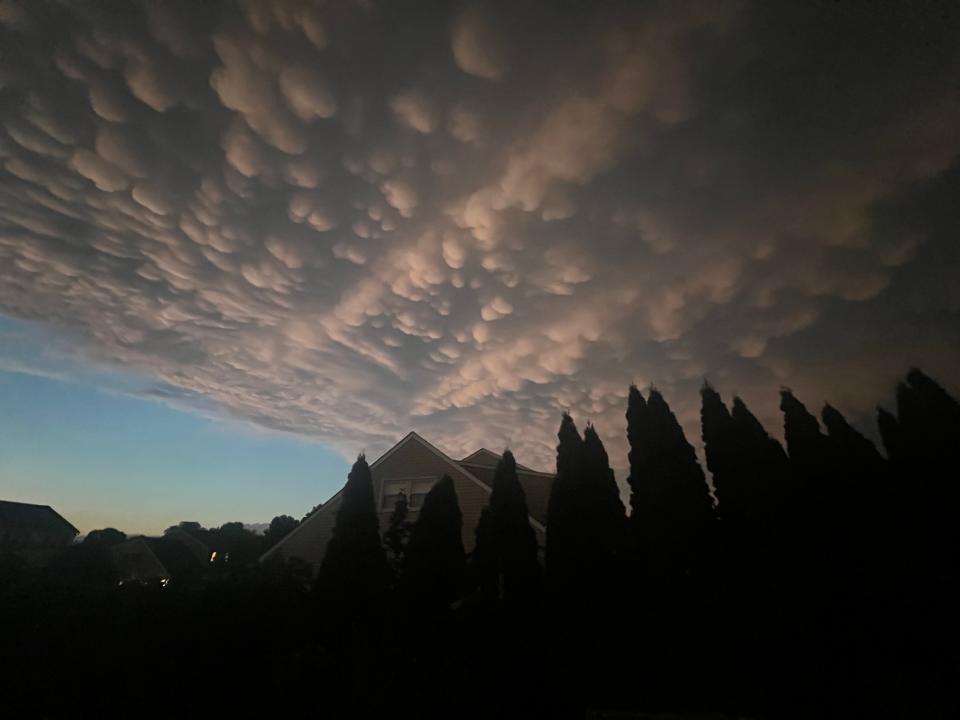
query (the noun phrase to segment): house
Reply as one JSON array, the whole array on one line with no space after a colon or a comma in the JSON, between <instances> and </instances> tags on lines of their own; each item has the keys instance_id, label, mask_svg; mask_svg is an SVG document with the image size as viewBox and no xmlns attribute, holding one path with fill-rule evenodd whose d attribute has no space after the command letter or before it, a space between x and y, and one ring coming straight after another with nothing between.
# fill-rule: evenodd
<instances>
[{"instance_id":1,"label":"house","mask_svg":"<svg viewBox=\"0 0 960 720\"><path fill-rule=\"evenodd\" d=\"M178 528L174 528L161 537L137 536L110 548L110 554L121 583L133 581L142 582L160 581L164 584L172 578L179 583L198 580L208 569L211 554L206 545Z\"/></svg>"},{"instance_id":2,"label":"house","mask_svg":"<svg viewBox=\"0 0 960 720\"><path fill-rule=\"evenodd\" d=\"M435 482L447 474L453 480L463 518L463 544L469 554L474 547L476 526L491 493L494 473L500 455L486 449L481 449L460 460L451 458L415 432L411 432L370 465L382 534L386 530L397 498L401 492L405 493L409 504L409 520L415 521L424 498ZM262 556L260 561L297 559L309 564L314 570L318 569L333 531L342 495L342 489ZM554 476L517 464L518 478L526 493L531 524L541 547L545 545L545 528L548 500Z\"/></svg>"},{"instance_id":3,"label":"house","mask_svg":"<svg viewBox=\"0 0 960 720\"><path fill-rule=\"evenodd\" d=\"M80 531L49 506L7 501L0 501L0 554L11 554L22 558L29 566L40 567L47 565L50 561L71 544Z\"/></svg>"},{"instance_id":4,"label":"house","mask_svg":"<svg viewBox=\"0 0 960 720\"><path fill-rule=\"evenodd\" d=\"M121 584L129 582L139 582L144 583L154 581L167 582L170 577L170 573L155 553L145 537L138 536L111 547L109 551L118 575Z\"/></svg>"}]
</instances>

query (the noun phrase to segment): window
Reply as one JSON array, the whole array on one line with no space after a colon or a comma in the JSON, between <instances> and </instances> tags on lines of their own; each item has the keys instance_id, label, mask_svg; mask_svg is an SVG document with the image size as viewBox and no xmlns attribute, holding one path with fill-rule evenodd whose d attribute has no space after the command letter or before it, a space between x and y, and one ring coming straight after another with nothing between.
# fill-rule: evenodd
<instances>
[{"instance_id":1,"label":"window","mask_svg":"<svg viewBox=\"0 0 960 720\"><path fill-rule=\"evenodd\" d=\"M434 476L427 478L393 479L384 482L382 493L381 511L386 512L392 512L401 494L406 496L410 510L415 511L420 509L427 494L437 480Z\"/></svg>"}]
</instances>

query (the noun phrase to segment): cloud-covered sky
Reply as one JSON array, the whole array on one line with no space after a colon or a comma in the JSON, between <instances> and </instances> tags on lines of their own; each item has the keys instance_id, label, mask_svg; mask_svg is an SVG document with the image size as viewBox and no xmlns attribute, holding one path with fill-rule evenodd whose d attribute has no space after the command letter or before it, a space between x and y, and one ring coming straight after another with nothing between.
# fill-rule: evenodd
<instances>
[{"instance_id":1,"label":"cloud-covered sky","mask_svg":"<svg viewBox=\"0 0 960 720\"><path fill-rule=\"evenodd\" d=\"M953 3L667 2L468 3L384 0L205 2L0 2L0 313L46 325L88 361L151 378L157 391L269 429L299 433L346 452L382 450L413 428L454 454L510 444L525 463L551 468L559 413L568 408L579 422L594 421L622 468L625 400L629 383L658 385L696 438L700 383L707 377L727 396L739 392L776 431L777 386L789 385L814 408L827 399L862 422L910 364L918 364L956 390L960 384L960 33Z\"/></svg>"}]
</instances>

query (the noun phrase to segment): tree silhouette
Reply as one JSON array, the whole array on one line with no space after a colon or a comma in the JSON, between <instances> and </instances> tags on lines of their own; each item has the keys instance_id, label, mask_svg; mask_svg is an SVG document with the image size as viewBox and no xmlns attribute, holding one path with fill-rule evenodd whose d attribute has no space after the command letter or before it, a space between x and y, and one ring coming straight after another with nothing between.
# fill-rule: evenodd
<instances>
[{"instance_id":1,"label":"tree silhouette","mask_svg":"<svg viewBox=\"0 0 960 720\"><path fill-rule=\"evenodd\" d=\"M450 477L445 475L431 489L427 494L417 520L412 527L403 567L402 586L413 606L426 614L435 614L448 610L451 604L458 596L463 584L465 565L465 556L462 538L462 517L453 481Z\"/></svg>"},{"instance_id":2,"label":"tree silhouette","mask_svg":"<svg viewBox=\"0 0 960 720\"><path fill-rule=\"evenodd\" d=\"M607 453L596 430L591 424L584 430L584 484L581 522L584 526L582 543L591 548L593 556L591 563L593 579L601 584L600 589L613 589L611 582L623 572L622 564L630 547L629 528L625 510Z\"/></svg>"},{"instance_id":3,"label":"tree silhouette","mask_svg":"<svg viewBox=\"0 0 960 720\"><path fill-rule=\"evenodd\" d=\"M489 504L482 514L477 530L473 561L474 571L483 595L489 599L497 599L512 607L529 607L535 599L540 579L540 566L537 559L538 546L535 533L530 524L526 496L518 478L514 456L507 449L496 465Z\"/></svg>"},{"instance_id":4,"label":"tree silhouette","mask_svg":"<svg viewBox=\"0 0 960 720\"><path fill-rule=\"evenodd\" d=\"M658 576L689 577L707 564L707 549L715 528L715 513L706 480L693 448L686 439L682 429L663 397L656 389L652 389L645 403L639 393L632 387L628 400L628 438L631 442L629 483L631 487L632 524L640 546L647 557L649 568Z\"/></svg>"},{"instance_id":5,"label":"tree silhouette","mask_svg":"<svg viewBox=\"0 0 960 720\"><path fill-rule=\"evenodd\" d=\"M334 529L317 576L317 590L328 601L332 602L346 612L362 614L383 595L389 582L390 572L380 538L370 469L362 453L350 471L336 516Z\"/></svg>"},{"instance_id":6,"label":"tree silhouette","mask_svg":"<svg viewBox=\"0 0 960 720\"><path fill-rule=\"evenodd\" d=\"M401 489L390 518L387 530L384 534L384 544L387 555L388 561L395 575L399 575L402 569L407 545L409 540L411 523L407 519L409 510L406 495Z\"/></svg>"},{"instance_id":7,"label":"tree silhouette","mask_svg":"<svg viewBox=\"0 0 960 720\"><path fill-rule=\"evenodd\" d=\"M554 587L554 593L559 597L571 590L579 570L584 566L584 549L580 542L579 534L581 529L579 507L585 462L583 442L572 418L564 412L558 432L557 461L557 470L548 505L546 544L546 567L548 580Z\"/></svg>"},{"instance_id":8,"label":"tree silhouette","mask_svg":"<svg viewBox=\"0 0 960 720\"><path fill-rule=\"evenodd\" d=\"M114 528L106 528L90 531L84 538L81 545L92 547L108 548L123 542L127 539L127 535L121 531Z\"/></svg>"},{"instance_id":9,"label":"tree silhouette","mask_svg":"<svg viewBox=\"0 0 960 720\"><path fill-rule=\"evenodd\" d=\"M285 537L299 525L299 521L288 515L281 515L273 518L267 530L264 535L264 544L266 548L270 548Z\"/></svg>"}]
</instances>

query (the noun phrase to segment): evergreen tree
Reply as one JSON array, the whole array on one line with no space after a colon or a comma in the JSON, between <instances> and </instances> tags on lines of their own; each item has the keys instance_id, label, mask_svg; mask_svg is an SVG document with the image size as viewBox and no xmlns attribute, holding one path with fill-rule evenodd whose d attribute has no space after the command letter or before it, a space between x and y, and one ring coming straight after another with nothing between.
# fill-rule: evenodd
<instances>
[{"instance_id":1,"label":"evergreen tree","mask_svg":"<svg viewBox=\"0 0 960 720\"><path fill-rule=\"evenodd\" d=\"M715 515L708 485L693 448L687 441L681 427L661 394L652 388L645 402L635 388L631 388L628 398L627 429L630 448L631 524L639 553L640 575L644 582L642 601L656 621L648 624L633 642L644 642L649 648L649 662L643 669L648 693L662 693L661 698L681 692L681 676L687 685L696 677L700 683L716 673L715 664L710 663L708 651L717 644L709 640L715 633L714 625L706 619L716 612L718 554Z\"/></svg>"},{"instance_id":2,"label":"evergreen tree","mask_svg":"<svg viewBox=\"0 0 960 720\"><path fill-rule=\"evenodd\" d=\"M702 566L707 561L706 550L715 527L713 502L701 467L675 416L658 390L652 388L646 403L632 387L628 402L628 437L631 441L630 472L632 523L639 543L649 555L650 568L657 574L689 575L695 566Z\"/></svg>"},{"instance_id":3,"label":"evergreen tree","mask_svg":"<svg viewBox=\"0 0 960 720\"><path fill-rule=\"evenodd\" d=\"M390 573L380 538L370 469L362 453L350 470L337 512L334 529L318 574L317 589L326 600L340 606L344 610L362 614L386 590Z\"/></svg>"},{"instance_id":4,"label":"evergreen tree","mask_svg":"<svg viewBox=\"0 0 960 720\"><path fill-rule=\"evenodd\" d=\"M596 556L595 568L599 577L608 584L613 579L613 574L624 571L618 562L625 554L629 546L629 530L625 510L607 453L593 425L588 425L584 433L584 490L585 497L583 522L586 530L584 541L591 545Z\"/></svg>"},{"instance_id":5,"label":"evergreen tree","mask_svg":"<svg viewBox=\"0 0 960 720\"><path fill-rule=\"evenodd\" d=\"M755 517L768 518L772 523L780 524L784 522L783 512L789 511L789 504L797 492L796 482L790 469L787 455L782 445L772 437L739 397L734 397L731 414L737 446L741 454L739 470L745 477L744 482L753 498L751 514Z\"/></svg>"},{"instance_id":6,"label":"evergreen tree","mask_svg":"<svg viewBox=\"0 0 960 720\"><path fill-rule=\"evenodd\" d=\"M831 541L829 535L836 530L842 514L849 512L851 499L849 479L839 473L835 447L821 431L818 421L794 395L790 389L782 387L780 405L784 418L784 428L790 464L802 484L804 511L815 534L827 544Z\"/></svg>"},{"instance_id":7,"label":"evergreen tree","mask_svg":"<svg viewBox=\"0 0 960 720\"><path fill-rule=\"evenodd\" d=\"M583 441L570 415L564 412L558 432L557 461L557 472L551 491L548 507L546 543L546 567L548 579L559 595L565 593L574 581L578 569L582 564L583 549L579 541L580 520L578 503L584 465L584 454Z\"/></svg>"},{"instance_id":8,"label":"evergreen tree","mask_svg":"<svg viewBox=\"0 0 960 720\"><path fill-rule=\"evenodd\" d=\"M474 556L474 568L482 591L486 597L499 599L509 606L529 605L534 599L539 582L540 568L537 558L538 549L535 532L530 524L525 493L517 475L515 458L508 449L496 465L489 505L483 512L477 529Z\"/></svg>"},{"instance_id":9,"label":"evergreen tree","mask_svg":"<svg viewBox=\"0 0 960 720\"><path fill-rule=\"evenodd\" d=\"M406 494L401 490L390 518L388 527L384 535L384 544L387 555L388 561L395 575L399 575L402 569L407 545L409 540L411 524L407 519L409 512Z\"/></svg>"},{"instance_id":10,"label":"evergreen tree","mask_svg":"<svg viewBox=\"0 0 960 720\"><path fill-rule=\"evenodd\" d=\"M718 512L720 517L734 521L746 515L751 501L748 490L743 486L742 457L743 448L739 446L732 416L717 391L705 382L701 390L701 427L707 468L711 473L715 494L718 500Z\"/></svg>"},{"instance_id":11,"label":"evergreen tree","mask_svg":"<svg viewBox=\"0 0 960 720\"><path fill-rule=\"evenodd\" d=\"M892 413L881 407L877 407L877 423L887 456L890 461L896 463L906 460L905 444L898 420Z\"/></svg>"},{"instance_id":12,"label":"evergreen tree","mask_svg":"<svg viewBox=\"0 0 960 720\"><path fill-rule=\"evenodd\" d=\"M401 585L408 599L417 610L430 615L446 611L457 598L462 588L466 561L462 537L462 517L453 481L449 476L444 476L431 489L426 496L417 521L412 528L404 562Z\"/></svg>"}]
</instances>

